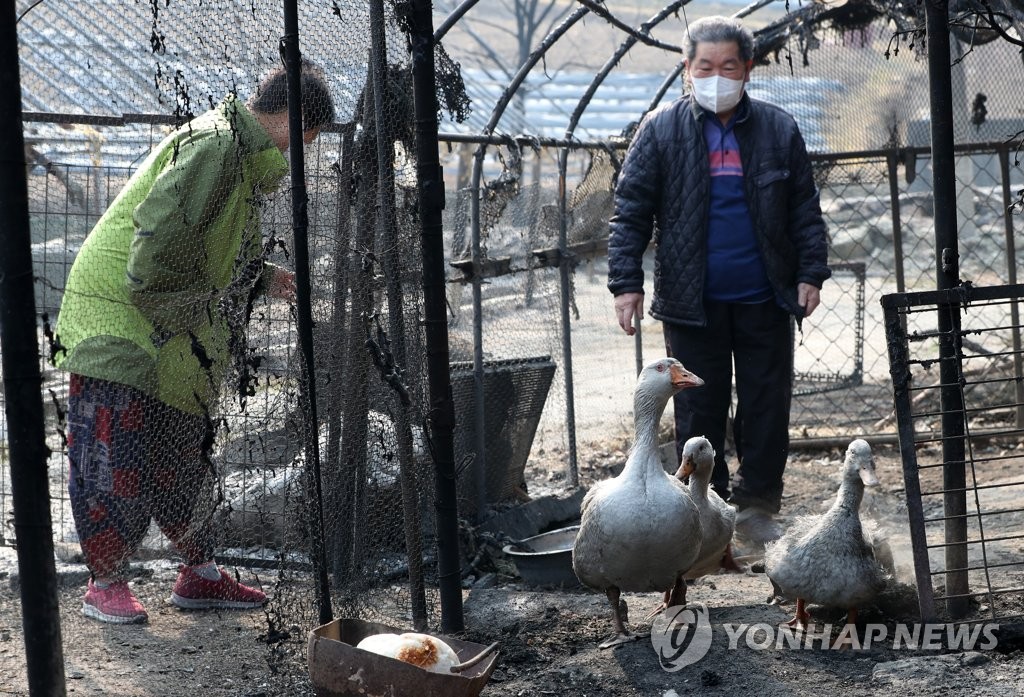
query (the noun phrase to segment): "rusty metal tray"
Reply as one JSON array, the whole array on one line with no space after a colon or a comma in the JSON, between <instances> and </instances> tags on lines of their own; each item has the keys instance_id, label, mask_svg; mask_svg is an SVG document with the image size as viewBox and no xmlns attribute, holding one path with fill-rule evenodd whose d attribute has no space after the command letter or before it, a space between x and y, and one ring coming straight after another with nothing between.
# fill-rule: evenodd
<instances>
[{"instance_id":1,"label":"rusty metal tray","mask_svg":"<svg viewBox=\"0 0 1024 697\"><path fill-rule=\"evenodd\" d=\"M401 633L414 631L351 618L340 618L312 630L309 635L307 657L310 677L317 697L337 697L348 696L373 697L478 697L498 662L496 652L462 673L449 675L430 672L408 663L354 648L364 637L380 633ZM481 645L431 633L449 644L462 662L479 654L488 647Z\"/></svg>"}]
</instances>

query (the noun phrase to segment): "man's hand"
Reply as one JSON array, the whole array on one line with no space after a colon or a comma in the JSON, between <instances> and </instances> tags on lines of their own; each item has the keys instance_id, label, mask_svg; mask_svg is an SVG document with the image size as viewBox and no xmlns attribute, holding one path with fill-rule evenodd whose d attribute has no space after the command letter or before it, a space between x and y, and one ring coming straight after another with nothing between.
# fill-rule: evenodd
<instances>
[{"instance_id":1,"label":"man's hand","mask_svg":"<svg viewBox=\"0 0 1024 697\"><path fill-rule=\"evenodd\" d=\"M285 300L289 302L294 302L296 298L295 281L294 273L286 269L277 267L274 271L270 285L266 293L272 298Z\"/></svg>"},{"instance_id":2,"label":"man's hand","mask_svg":"<svg viewBox=\"0 0 1024 697\"><path fill-rule=\"evenodd\" d=\"M641 321L643 318L643 309L644 293L629 292L620 294L614 298L614 306L617 319L620 327L624 330L626 334L631 336L635 334L635 329L633 325L633 318L635 314Z\"/></svg>"},{"instance_id":3,"label":"man's hand","mask_svg":"<svg viewBox=\"0 0 1024 697\"><path fill-rule=\"evenodd\" d=\"M805 309L805 317L810 316L815 309L820 305L820 290L816 287L810 284L805 283L801 283L797 285L798 295L798 304Z\"/></svg>"}]
</instances>

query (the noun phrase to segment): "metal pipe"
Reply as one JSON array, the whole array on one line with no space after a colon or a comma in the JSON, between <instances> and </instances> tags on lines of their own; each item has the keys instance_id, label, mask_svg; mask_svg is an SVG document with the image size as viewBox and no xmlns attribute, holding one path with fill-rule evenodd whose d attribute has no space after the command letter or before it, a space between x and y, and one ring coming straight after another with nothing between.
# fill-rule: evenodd
<instances>
[{"instance_id":1,"label":"metal pipe","mask_svg":"<svg viewBox=\"0 0 1024 697\"><path fill-rule=\"evenodd\" d=\"M483 164L487 143L480 144L475 153L470 187L471 199L470 208L472 276L473 328L474 354L473 365L475 418L475 470L477 478L477 520L481 519L486 509L486 456L484 430L485 420L483 361L482 279L480 271L481 253L480 195ZM529 73L550 47L578 21L589 13L589 8L580 7L567 17L541 43L528 57L499 98L484 129L484 134L492 134L512 98Z\"/></svg>"},{"instance_id":2,"label":"metal pipe","mask_svg":"<svg viewBox=\"0 0 1024 697\"><path fill-rule=\"evenodd\" d=\"M3 15L0 19L0 131L6 135L0 140L0 220L4 220L4 233L0 238L0 339L12 491L19 574L21 578L20 591L29 694L40 697L66 695L59 601L55 566L47 464L49 451L45 442L45 427L36 314L24 143L15 3L4 3Z\"/></svg>"},{"instance_id":3,"label":"metal pipe","mask_svg":"<svg viewBox=\"0 0 1024 697\"><path fill-rule=\"evenodd\" d=\"M284 32L281 45L286 71L288 91L289 143L292 204L293 250L295 257L296 306L298 337L303 360L303 369L300 379L300 401L304 407L304 442L307 468L311 466L313 502L311 533L312 557L317 567L317 595L320 624L327 624L333 619L326 563L317 409L311 305L311 288L309 270L307 191L305 181L301 75L302 63L299 41L297 0L283 0Z\"/></svg>"},{"instance_id":4,"label":"metal pipe","mask_svg":"<svg viewBox=\"0 0 1024 697\"><path fill-rule=\"evenodd\" d=\"M898 182L898 151L892 150L886 153L888 176L893 238L894 258L894 268L897 292L905 292L905 265L904 261L901 216L900 207L900 190Z\"/></svg>"},{"instance_id":5,"label":"metal pipe","mask_svg":"<svg viewBox=\"0 0 1024 697\"><path fill-rule=\"evenodd\" d=\"M652 98L644 114L655 109L668 91L671 86L679 77L685 69L684 63L681 60L665 78Z\"/></svg>"},{"instance_id":6,"label":"metal pipe","mask_svg":"<svg viewBox=\"0 0 1024 697\"><path fill-rule=\"evenodd\" d=\"M570 141L582 116L597 90L611 72L628 52L639 40L638 36L631 34L625 38L613 54L596 74L579 100L570 118L566 131L565 138ZM689 0L676 0L667 5L655 15L641 25L643 34L648 36L652 28L657 26L668 17L678 12L681 7L689 2ZM663 87L667 88L664 82Z\"/></svg>"},{"instance_id":7,"label":"metal pipe","mask_svg":"<svg viewBox=\"0 0 1024 697\"><path fill-rule=\"evenodd\" d=\"M439 141L446 143L457 143L499 145L517 145L523 147L573 147L578 149L601 150L607 150L609 146L614 147L618 146L624 149L628 146L629 141L623 138L615 137L606 140L587 142L582 142L560 138L522 134L511 135L482 133L478 134L466 133L440 132Z\"/></svg>"},{"instance_id":8,"label":"metal pipe","mask_svg":"<svg viewBox=\"0 0 1024 697\"><path fill-rule=\"evenodd\" d=\"M578 21L589 13L589 9L585 7L580 7L564 19L561 24L549 33L542 41L538 48L531 53L520 67L498 100L484 129L484 133L493 133L500 119L517 91L535 65L558 40L564 34Z\"/></svg>"},{"instance_id":9,"label":"metal pipe","mask_svg":"<svg viewBox=\"0 0 1024 697\"><path fill-rule=\"evenodd\" d=\"M432 54L433 52L433 45L438 44L451 28L471 9L480 1L478 0L464 0L456 9L451 12L433 34L433 42L430 48Z\"/></svg>"},{"instance_id":10,"label":"metal pipe","mask_svg":"<svg viewBox=\"0 0 1024 697\"><path fill-rule=\"evenodd\" d=\"M559 214L559 265L560 317L562 329L562 366L566 400L566 422L568 453L567 473L569 486L575 488L579 485L577 452L574 390L573 375L570 308L571 302L570 275L573 271L574 261L567 253L568 238L567 219L566 178L568 162L568 149L562 149L559 154L559 178L558 192Z\"/></svg>"},{"instance_id":11,"label":"metal pipe","mask_svg":"<svg viewBox=\"0 0 1024 697\"><path fill-rule=\"evenodd\" d=\"M1002 183L1002 197L1003 201L1007 268L1007 282L1011 285L1017 284L1015 240L1010 178L1009 148L1004 144L998 151ZM1020 315L1017 301L1011 301L1010 308L1012 329L1011 334L1013 353L1016 399L1018 403L1024 402L1024 361L1021 355L1022 344L1020 326ZM1015 424L1019 428L1024 428L1024 408L1017 406Z\"/></svg>"},{"instance_id":12,"label":"metal pipe","mask_svg":"<svg viewBox=\"0 0 1024 697\"><path fill-rule=\"evenodd\" d=\"M974 511L969 514L971 518L980 518L986 516L1004 515L1020 513L1024 513L1024 508L1019 507L1017 508L1001 509L985 511L986 510ZM942 522L948 518L945 516L936 516L925 519L925 523ZM1024 564L1024 560L1020 560L1017 564ZM993 539L986 539L985 542L991 542Z\"/></svg>"},{"instance_id":13,"label":"metal pipe","mask_svg":"<svg viewBox=\"0 0 1024 697\"><path fill-rule=\"evenodd\" d=\"M404 311L401 251L395 208L395 192L393 128L387 126L383 90L374 90L374 105L377 134L377 161L380 184L378 188L378 234L383 243L382 253L386 275L389 339L395 365L401 374L407 374L409 369ZM422 571L422 546L417 487L413 467L413 443L408 400L399 398L394 420L403 510L403 525L409 570L410 601L414 626L419 632L427 629L427 616L424 579ZM376 84L383 85L388 82L386 54L385 17L383 0L371 0L369 6L372 55L371 73Z\"/></svg>"},{"instance_id":14,"label":"metal pipe","mask_svg":"<svg viewBox=\"0 0 1024 697\"><path fill-rule=\"evenodd\" d=\"M908 350L901 312L888 302L889 296L883 296L884 320L893 390L893 397L897 415L897 427L905 485L909 527L921 618L923 623L935 619L934 591L932 586L920 482L917 470L917 458L910 392L911 376L908 364Z\"/></svg>"},{"instance_id":15,"label":"metal pipe","mask_svg":"<svg viewBox=\"0 0 1024 697\"><path fill-rule=\"evenodd\" d=\"M929 79L937 288L941 290L955 288L959 283L955 166L950 39L948 19L949 0L925 0ZM941 380L946 385L941 392L943 437L943 460L948 464L943 473L944 489L957 489L966 486L966 470L962 462L965 454L963 408L963 397L957 381L960 373L958 361L943 360L940 365ZM951 518L945 524L946 549L945 565L948 570L967 566L967 546L961 543L967 539L966 494L951 491L944 498L944 513ZM938 326L945 339L940 341L939 353L942 358L956 358L960 341L959 303L950 302L938 306ZM953 571L946 574L946 595L962 596L968 592L968 574ZM947 600L947 609L954 619L962 617L969 611L965 597Z\"/></svg>"},{"instance_id":16,"label":"metal pipe","mask_svg":"<svg viewBox=\"0 0 1024 697\"><path fill-rule=\"evenodd\" d=\"M482 259L481 248L480 199L480 174L482 170L484 154L484 146L480 146L475 153L471 187L470 212L472 276L471 288L473 313L472 324L473 348L474 428L474 440L475 458L473 464L473 469L475 480L475 520L482 523L487 507L486 482L487 461L485 432L486 424L486 409L484 393L482 285L483 279L479 269Z\"/></svg>"},{"instance_id":17,"label":"metal pipe","mask_svg":"<svg viewBox=\"0 0 1024 697\"><path fill-rule=\"evenodd\" d=\"M445 198L442 170L439 159L434 46L430 0L412 0L410 43L412 55L414 105L416 129L416 156L419 221L421 226L424 311L430 408L428 412L429 435L435 466L438 560L442 631L457 632L464 628L458 536L458 520L454 449L454 412L450 376L442 214Z\"/></svg>"}]
</instances>

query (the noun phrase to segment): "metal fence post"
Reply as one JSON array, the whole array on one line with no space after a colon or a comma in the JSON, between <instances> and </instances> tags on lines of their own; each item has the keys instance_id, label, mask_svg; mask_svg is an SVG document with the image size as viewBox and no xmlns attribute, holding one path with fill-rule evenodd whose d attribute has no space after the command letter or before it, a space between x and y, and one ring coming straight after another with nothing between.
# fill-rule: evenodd
<instances>
[{"instance_id":1,"label":"metal fence post","mask_svg":"<svg viewBox=\"0 0 1024 697\"><path fill-rule=\"evenodd\" d=\"M937 318L940 335L940 355L943 469L946 524L946 581L947 609L953 618L963 617L968 609L968 562L966 506L966 481L963 402L959 380L959 303L940 304ZM948 16L949 0L927 0L925 4L930 94L931 130L937 285L939 290L954 288L959 284L959 261L957 225L956 193L950 40Z\"/></svg>"},{"instance_id":2,"label":"metal fence post","mask_svg":"<svg viewBox=\"0 0 1024 697\"><path fill-rule=\"evenodd\" d=\"M884 320L893 389L893 399L897 417L897 424L906 495L909 527L921 618L922 622L932 621L935 617L934 599L917 458L911 394L912 378L909 362L906 329L906 318L898 297L893 295L885 295L881 300L884 311Z\"/></svg>"},{"instance_id":3,"label":"metal fence post","mask_svg":"<svg viewBox=\"0 0 1024 697\"><path fill-rule=\"evenodd\" d=\"M558 242L559 248L560 310L560 318L562 330L563 371L566 399L566 421L568 445L568 481L571 487L578 487L578 470L572 358L570 304L571 306L570 275L574 270L574 259L569 256L567 249L568 243L567 218L568 214L566 184L569 147L560 149L559 164L559 235Z\"/></svg>"},{"instance_id":4,"label":"metal fence post","mask_svg":"<svg viewBox=\"0 0 1024 697\"><path fill-rule=\"evenodd\" d=\"M438 153L438 134L434 43L430 0L412 0L411 39L417 158L417 182L422 244L424 311L430 408L428 412L437 494L437 512L438 566L443 632L461 631L464 627L458 535L457 501L453 438L454 412L450 376L442 217L445 195L442 173Z\"/></svg>"},{"instance_id":5,"label":"metal fence post","mask_svg":"<svg viewBox=\"0 0 1024 697\"><path fill-rule=\"evenodd\" d=\"M905 292L905 275L903 251L902 223L900 205L900 193L898 175L899 153L896 149L886 152L887 166L887 175L889 182L890 205L892 218L892 225L894 252L894 270L897 288L897 292Z\"/></svg>"},{"instance_id":6,"label":"metal fence post","mask_svg":"<svg viewBox=\"0 0 1024 697\"><path fill-rule=\"evenodd\" d=\"M9 454L22 608L22 618L30 695L62 697L66 694L58 593L52 529L42 393L29 216L15 3L5 3L0 22L0 128L5 135L0 141L0 218L5 226L0 253L0 337L6 417L9 430Z\"/></svg>"},{"instance_id":7,"label":"metal fence post","mask_svg":"<svg viewBox=\"0 0 1024 697\"><path fill-rule=\"evenodd\" d=\"M1010 179L1009 148L1005 144L998 149L1002 184L1002 200L1004 215L1006 249L1007 283L1014 286L1017 282L1015 240ZM1016 378L1015 389L1016 412L1015 423L1018 428L1024 428L1024 361L1021 354L1022 345L1020 327L1020 314L1017 302L1012 302L1010 306L1012 330L1011 339L1013 348L1014 374Z\"/></svg>"},{"instance_id":8,"label":"metal fence post","mask_svg":"<svg viewBox=\"0 0 1024 697\"><path fill-rule=\"evenodd\" d=\"M286 68L288 83L289 140L295 268L297 318L300 347L305 362L300 381L300 392L304 406L304 443L307 463L312 465L313 521L311 528L312 555L317 573L319 616L322 625L333 620L326 562L316 394L309 268L307 196L305 181L303 127L302 119L301 56L299 45L297 0L285 0L283 10L284 19L283 56Z\"/></svg>"},{"instance_id":9,"label":"metal fence post","mask_svg":"<svg viewBox=\"0 0 1024 697\"><path fill-rule=\"evenodd\" d=\"M473 344L473 357L475 448L474 470L476 487L476 520L481 522L486 511L487 499L487 482L485 426L486 428L486 408L484 397L482 283L481 266L482 262L481 239L480 200L482 172L486 145L482 143L475 154L472 181L470 188L471 196L470 206L473 320L472 324Z\"/></svg>"}]
</instances>

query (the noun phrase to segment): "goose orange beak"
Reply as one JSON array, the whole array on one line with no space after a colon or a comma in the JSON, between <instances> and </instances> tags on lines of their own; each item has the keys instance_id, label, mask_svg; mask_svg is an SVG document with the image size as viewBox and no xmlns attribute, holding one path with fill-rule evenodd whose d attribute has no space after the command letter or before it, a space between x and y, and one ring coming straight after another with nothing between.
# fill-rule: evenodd
<instances>
[{"instance_id":1,"label":"goose orange beak","mask_svg":"<svg viewBox=\"0 0 1024 697\"><path fill-rule=\"evenodd\" d=\"M703 380L693 373L680 366L674 365L670 368L670 376L673 387L679 390L692 387L698 387L705 384Z\"/></svg>"},{"instance_id":2,"label":"goose orange beak","mask_svg":"<svg viewBox=\"0 0 1024 697\"><path fill-rule=\"evenodd\" d=\"M681 463L676 473L677 478L685 482L692 475L695 470L692 458L686 457Z\"/></svg>"}]
</instances>

